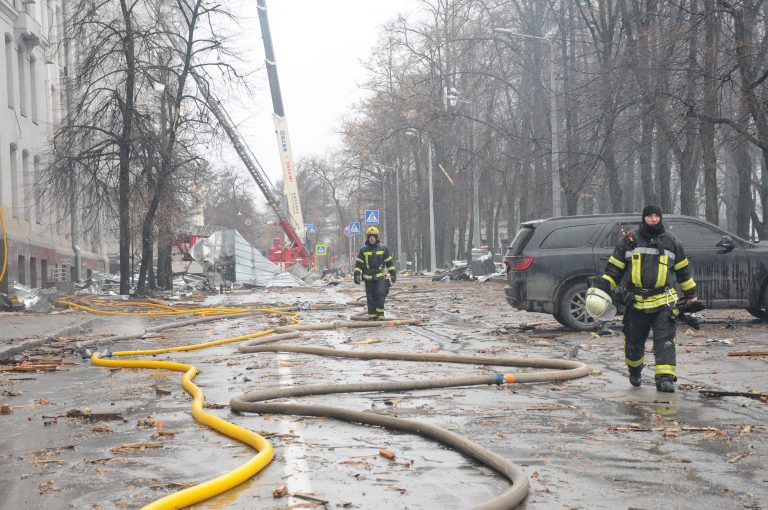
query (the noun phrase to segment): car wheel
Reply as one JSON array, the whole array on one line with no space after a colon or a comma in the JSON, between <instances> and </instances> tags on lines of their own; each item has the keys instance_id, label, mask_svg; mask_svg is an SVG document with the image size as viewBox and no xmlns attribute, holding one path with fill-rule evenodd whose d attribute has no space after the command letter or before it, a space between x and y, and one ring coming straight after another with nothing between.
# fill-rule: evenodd
<instances>
[{"instance_id":1,"label":"car wheel","mask_svg":"<svg viewBox=\"0 0 768 510\"><path fill-rule=\"evenodd\" d=\"M586 297L586 293L588 286L586 282L577 282L567 287L561 294L558 303L558 308L554 316L560 323L572 329L579 331L588 331L594 329L595 323L595 319L591 317L587 314L585 302Z\"/></svg>"},{"instance_id":2,"label":"car wheel","mask_svg":"<svg viewBox=\"0 0 768 510\"><path fill-rule=\"evenodd\" d=\"M755 317L763 321L768 321L768 285L763 291L760 302L761 308L747 308L748 312Z\"/></svg>"}]
</instances>

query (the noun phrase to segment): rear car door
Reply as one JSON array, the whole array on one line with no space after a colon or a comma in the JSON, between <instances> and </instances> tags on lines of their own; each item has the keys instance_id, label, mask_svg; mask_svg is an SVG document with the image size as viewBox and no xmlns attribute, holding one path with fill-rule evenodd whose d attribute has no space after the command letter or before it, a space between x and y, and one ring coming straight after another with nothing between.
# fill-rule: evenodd
<instances>
[{"instance_id":1,"label":"rear car door","mask_svg":"<svg viewBox=\"0 0 768 510\"><path fill-rule=\"evenodd\" d=\"M594 264L594 274L598 276L604 274L608 260L618 243L622 230L628 231L635 227L627 222L626 226L620 221L616 219L610 219L594 244L593 254Z\"/></svg>"},{"instance_id":2,"label":"rear car door","mask_svg":"<svg viewBox=\"0 0 768 510\"><path fill-rule=\"evenodd\" d=\"M540 252L543 277L550 280L547 284L541 286L542 291L547 293L537 297L554 301L556 292L562 284L575 276L590 275L594 267L592 247L595 238L602 227L602 222L586 221L581 224L565 225L561 227L554 228L541 242L538 248Z\"/></svg>"},{"instance_id":3,"label":"rear car door","mask_svg":"<svg viewBox=\"0 0 768 510\"><path fill-rule=\"evenodd\" d=\"M691 273L697 284L697 292L700 299L704 300L709 307L718 308L733 306L744 306L749 298L749 260L746 255L744 247L740 241L714 226L693 219L676 218L663 221L666 228L679 239L690 262ZM730 238L733 243L732 249L727 249L717 245L723 240L723 236Z\"/></svg>"}]
</instances>

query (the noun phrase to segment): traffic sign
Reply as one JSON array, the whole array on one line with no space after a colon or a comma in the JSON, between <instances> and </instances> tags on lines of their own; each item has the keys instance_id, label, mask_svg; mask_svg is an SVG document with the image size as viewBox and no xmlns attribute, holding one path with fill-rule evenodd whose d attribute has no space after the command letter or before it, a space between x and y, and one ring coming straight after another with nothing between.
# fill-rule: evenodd
<instances>
[{"instance_id":1,"label":"traffic sign","mask_svg":"<svg viewBox=\"0 0 768 510\"><path fill-rule=\"evenodd\" d=\"M379 210L366 210L365 213L365 223L368 224L372 225L379 224Z\"/></svg>"},{"instance_id":2,"label":"traffic sign","mask_svg":"<svg viewBox=\"0 0 768 510\"><path fill-rule=\"evenodd\" d=\"M324 244L316 244L315 249L315 255L318 256L326 256L326 245Z\"/></svg>"},{"instance_id":3,"label":"traffic sign","mask_svg":"<svg viewBox=\"0 0 768 510\"><path fill-rule=\"evenodd\" d=\"M313 233L318 232L314 223L304 223L304 226L308 233Z\"/></svg>"},{"instance_id":4,"label":"traffic sign","mask_svg":"<svg viewBox=\"0 0 768 510\"><path fill-rule=\"evenodd\" d=\"M361 226L360 222L351 222L348 226L349 235L353 235L351 236L357 235L361 233Z\"/></svg>"}]
</instances>

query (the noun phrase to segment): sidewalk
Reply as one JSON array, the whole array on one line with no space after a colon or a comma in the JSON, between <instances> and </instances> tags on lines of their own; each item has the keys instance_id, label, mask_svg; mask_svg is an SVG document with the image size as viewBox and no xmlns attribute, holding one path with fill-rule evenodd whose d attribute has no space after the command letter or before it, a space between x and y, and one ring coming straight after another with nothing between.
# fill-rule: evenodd
<instances>
[{"instance_id":1,"label":"sidewalk","mask_svg":"<svg viewBox=\"0 0 768 510\"><path fill-rule=\"evenodd\" d=\"M95 323L95 317L78 312L72 313L55 313L51 314L14 312L8 313L0 311L0 358L12 356L25 349L31 348L44 343L51 337L71 336L79 334Z\"/></svg>"}]
</instances>

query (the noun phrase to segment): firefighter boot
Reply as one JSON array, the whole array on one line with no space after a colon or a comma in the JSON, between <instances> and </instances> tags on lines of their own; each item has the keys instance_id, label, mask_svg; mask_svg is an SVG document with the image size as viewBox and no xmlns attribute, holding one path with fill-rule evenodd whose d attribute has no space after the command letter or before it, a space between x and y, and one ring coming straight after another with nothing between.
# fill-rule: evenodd
<instances>
[{"instance_id":1,"label":"firefighter boot","mask_svg":"<svg viewBox=\"0 0 768 510\"><path fill-rule=\"evenodd\" d=\"M657 391L661 392L670 393L675 392L674 384L671 378L658 379L656 383Z\"/></svg>"},{"instance_id":2,"label":"firefighter boot","mask_svg":"<svg viewBox=\"0 0 768 510\"><path fill-rule=\"evenodd\" d=\"M641 386L641 376L642 368L638 367L629 367L629 381L631 385L637 387Z\"/></svg>"}]
</instances>

